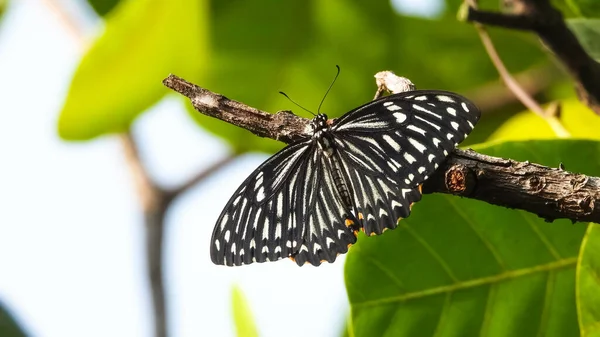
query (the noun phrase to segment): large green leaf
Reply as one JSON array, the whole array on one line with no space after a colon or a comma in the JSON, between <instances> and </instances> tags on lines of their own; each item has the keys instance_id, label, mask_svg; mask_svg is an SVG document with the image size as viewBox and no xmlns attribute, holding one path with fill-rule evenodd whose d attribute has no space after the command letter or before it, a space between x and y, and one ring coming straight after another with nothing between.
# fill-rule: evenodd
<instances>
[{"instance_id":1,"label":"large green leaf","mask_svg":"<svg viewBox=\"0 0 600 337\"><path fill-rule=\"evenodd\" d=\"M232 303L234 324L235 324L237 335L239 337L255 337L259 336L250 307L242 291L237 285L232 288Z\"/></svg>"},{"instance_id":2,"label":"large green leaf","mask_svg":"<svg viewBox=\"0 0 600 337\"><path fill-rule=\"evenodd\" d=\"M591 224L588 228L584 241L580 255L579 263L577 267L577 286L578 310L581 335L587 337L595 337L600 336L600 258L600 225L596 224Z\"/></svg>"},{"instance_id":3,"label":"large green leaf","mask_svg":"<svg viewBox=\"0 0 600 337\"><path fill-rule=\"evenodd\" d=\"M571 10L579 16L590 17L600 17L600 2L596 0L565 0Z\"/></svg>"},{"instance_id":4,"label":"large green leaf","mask_svg":"<svg viewBox=\"0 0 600 337\"><path fill-rule=\"evenodd\" d=\"M577 37L579 41L590 56L600 62L600 19L569 19L567 22L570 28ZM600 2L596 3L600 4Z\"/></svg>"},{"instance_id":5,"label":"large green leaf","mask_svg":"<svg viewBox=\"0 0 600 337\"><path fill-rule=\"evenodd\" d=\"M346 260L345 279L351 307L353 333L357 336L577 336L578 330L575 291L575 270L580 245L586 228L585 224L563 220L547 223L531 213L494 206L483 202L446 195L425 195L422 201L416 204L410 217L399 222L399 227L380 236L367 238L361 235L358 243L351 249ZM595 160L600 152L600 142L577 140L539 140L535 141L509 142L477 147L478 151L491 155L531 161L556 167L562 161L570 171L600 176L600 160ZM595 300L590 304L600 307L600 302Z\"/></svg>"},{"instance_id":6,"label":"large green leaf","mask_svg":"<svg viewBox=\"0 0 600 337\"><path fill-rule=\"evenodd\" d=\"M59 119L58 128L60 136L69 140L84 140L108 133L121 132L125 131L139 114L160 99L168 91L161 83L162 79L172 72L193 81L199 79L201 67L207 63L207 21L208 11L206 1L186 0L128 0L119 5L107 18L105 31L95 42L83 58L75 74L65 103Z\"/></svg>"}]
</instances>

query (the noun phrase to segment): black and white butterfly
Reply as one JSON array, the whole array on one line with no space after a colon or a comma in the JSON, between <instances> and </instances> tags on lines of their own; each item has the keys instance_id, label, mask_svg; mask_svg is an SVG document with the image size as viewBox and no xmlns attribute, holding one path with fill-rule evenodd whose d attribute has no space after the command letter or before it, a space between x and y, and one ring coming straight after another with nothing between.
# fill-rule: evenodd
<instances>
[{"instance_id":1,"label":"black and white butterfly","mask_svg":"<svg viewBox=\"0 0 600 337\"><path fill-rule=\"evenodd\" d=\"M286 147L258 167L242 184L228 202L217 221L211 240L211 257L214 264L237 265L277 260L287 257L294 259L299 266L307 263L318 265L324 261L333 262L337 255L346 253L350 245L355 244L358 230L363 230L367 235L380 234L385 230L395 228L400 219L409 216L412 203L421 200L420 185L432 174L458 144L467 137L480 117L479 109L466 98L450 92L431 90L419 90L390 95L368 103L349 112L337 120L330 121L325 114L317 114L310 123L310 135L303 139Z\"/></svg>"}]
</instances>

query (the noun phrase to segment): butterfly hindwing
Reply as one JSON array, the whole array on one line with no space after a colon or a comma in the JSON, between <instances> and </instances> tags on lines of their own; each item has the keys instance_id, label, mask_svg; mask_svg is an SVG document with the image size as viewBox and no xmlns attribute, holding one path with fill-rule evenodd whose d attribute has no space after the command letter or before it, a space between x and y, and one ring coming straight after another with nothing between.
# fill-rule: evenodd
<instances>
[{"instance_id":1,"label":"butterfly hindwing","mask_svg":"<svg viewBox=\"0 0 600 337\"><path fill-rule=\"evenodd\" d=\"M313 149L314 145L308 141L288 146L265 162L250 175L238 189L228 203L217 221L211 241L211 258L215 264L237 265L278 260L290 256L300 265L307 263L318 265L323 261L333 262L337 255L347 252L348 246L356 241L351 229L346 226L346 219L353 219L351 212L340 200L321 152Z\"/></svg>"}]
</instances>

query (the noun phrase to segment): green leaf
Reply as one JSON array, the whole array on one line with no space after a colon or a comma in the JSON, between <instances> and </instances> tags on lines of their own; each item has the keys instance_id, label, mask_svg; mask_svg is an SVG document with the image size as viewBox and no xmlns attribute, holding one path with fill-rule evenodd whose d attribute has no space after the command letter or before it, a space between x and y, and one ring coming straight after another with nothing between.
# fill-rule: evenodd
<instances>
[{"instance_id":1,"label":"green leaf","mask_svg":"<svg viewBox=\"0 0 600 337\"><path fill-rule=\"evenodd\" d=\"M123 0L87 0L87 1L97 14L101 16L105 16L115 7Z\"/></svg>"},{"instance_id":2,"label":"green leaf","mask_svg":"<svg viewBox=\"0 0 600 337\"><path fill-rule=\"evenodd\" d=\"M68 140L87 140L104 134L126 131L134 119L142 112L160 99L168 91L162 84L162 79L170 73L175 73L191 81L199 80L202 67L206 67L207 59L206 45L207 41L207 1L185 0L127 0L107 16L105 31L95 42L83 58L75 74L65 103L59 118L58 129L60 136Z\"/></svg>"},{"instance_id":3,"label":"green leaf","mask_svg":"<svg viewBox=\"0 0 600 337\"><path fill-rule=\"evenodd\" d=\"M255 337L259 336L258 331L253 318L251 310L244 296L242 290L237 286L232 287L232 303L234 323L236 328L237 334L238 337Z\"/></svg>"},{"instance_id":4,"label":"green leaf","mask_svg":"<svg viewBox=\"0 0 600 337\"><path fill-rule=\"evenodd\" d=\"M24 329L20 326L12 315L0 301L0 336L5 337L17 337L26 336Z\"/></svg>"},{"instance_id":5,"label":"green leaf","mask_svg":"<svg viewBox=\"0 0 600 337\"><path fill-rule=\"evenodd\" d=\"M597 290L600 289L600 225L596 224L590 224L583 242L578 266L577 267L577 288L578 306L579 324L581 331L581 336L589 337L596 336L600 336L600 292Z\"/></svg>"},{"instance_id":6,"label":"green leaf","mask_svg":"<svg viewBox=\"0 0 600 337\"><path fill-rule=\"evenodd\" d=\"M548 139L556 138L556 135L547 122L541 117L530 111L524 111L514 115L502 124L489 136L488 141L511 140ZM560 103L561 105L560 122L573 138L580 138L600 140L600 117L576 99L570 99Z\"/></svg>"},{"instance_id":7,"label":"green leaf","mask_svg":"<svg viewBox=\"0 0 600 337\"><path fill-rule=\"evenodd\" d=\"M424 195L422 202L415 204L411 217L400 221L398 228L375 237L360 237L357 244L351 249L346 260L345 277L350 302L354 336L574 336L578 335L575 290L575 270L580 245L587 225L563 220L547 223L533 214L491 205L483 202L446 195ZM561 161L571 171L598 176L600 172L600 160L595 160L600 152L600 142L580 140L539 140L535 141L508 142L476 147L479 152L523 161L527 160L556 167ZM599 300L592 300L595 306L600 307Z\"/></svg>"},{"instance_id":8,"label":"green leaf","mask_svg":"<svg viewBox=\"0 0 600 337\"><path fill-rule=\"evenodd\" d=\"M571 10L580 16L587 17L600 17L600 2L596 0L565 0Z\"/></svg>"},{"instance_id":9,"label":"green leaf","mask_svg":"<svg viewBox=\"0 0 600 337\"><path fill-rule=\"evenodd\" d=\"M596 60L600 62L600 19L570 19L566 22L584 48L589 55Z\"/></svg>"}]
</instances>

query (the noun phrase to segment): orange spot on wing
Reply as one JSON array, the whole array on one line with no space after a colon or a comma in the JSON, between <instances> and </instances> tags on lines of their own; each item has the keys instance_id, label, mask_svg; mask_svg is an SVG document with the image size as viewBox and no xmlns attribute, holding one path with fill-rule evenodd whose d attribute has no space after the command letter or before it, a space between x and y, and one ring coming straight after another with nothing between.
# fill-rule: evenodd
<instances>
[{"instance_id":1,"label":"orange spot on wing","mask_svg":"<svg viewBox=\"0 0 600 337\"><path fill-rule=\"evenodd\" d=\"M348 227L352 226L353 224L354 226L354 222L352 220L348 219L345 220L345 225Z\"/></svg>"}]
</instances>

